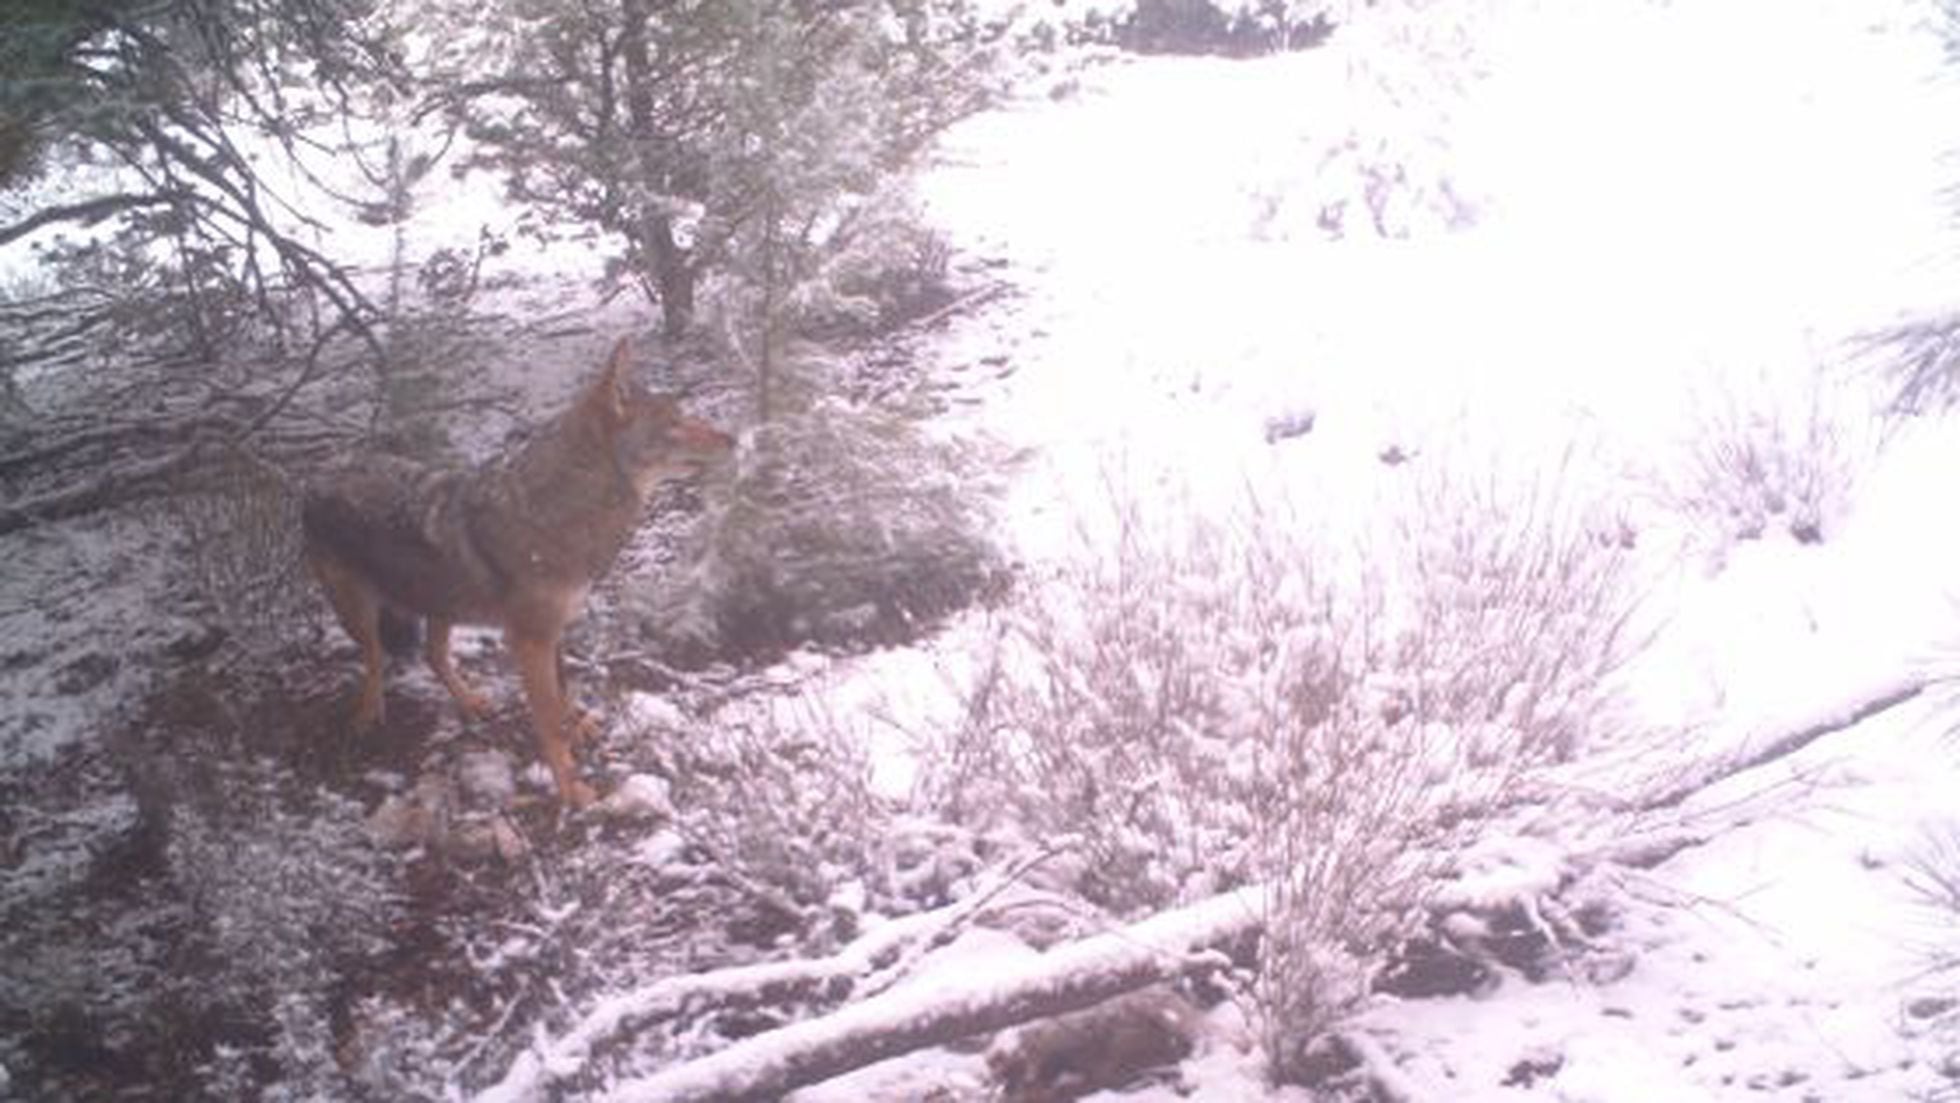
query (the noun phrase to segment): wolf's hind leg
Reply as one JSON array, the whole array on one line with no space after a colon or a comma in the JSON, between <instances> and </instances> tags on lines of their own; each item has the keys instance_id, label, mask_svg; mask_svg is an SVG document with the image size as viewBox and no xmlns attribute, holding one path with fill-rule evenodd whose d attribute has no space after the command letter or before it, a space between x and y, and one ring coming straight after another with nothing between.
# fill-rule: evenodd
<instances>
[{"instance_id":1,"label":"wolf's hind leg","mask_svg":"<svg viewBox=\"0 0 1960 1103\"><path fill-rule=\"evenodd\" d=\"M467 683L453 665L449 648L449 634L453 625L449 621L432 616L427 618L426 629L425 658L431 669L455 700L466 717L473 720L481 719L489 713L488 701Z\"/></svg>"},{"instance_id":2,"label":"wolf's hind leg","mask_svg":"<svg viewBox=\"0 0 1960 1103\"><path fill-rule=\"evenodd\" d=\"M384 677L384 655L380 629L381 602L375 590L353 570L330 556L308 551L308 563L328 594L329 602L342 626L360 649L363 665L363 677L351 724L356 732L368 731L380 723L384 715L383 687Z\"/></svg>"}]
</instances>

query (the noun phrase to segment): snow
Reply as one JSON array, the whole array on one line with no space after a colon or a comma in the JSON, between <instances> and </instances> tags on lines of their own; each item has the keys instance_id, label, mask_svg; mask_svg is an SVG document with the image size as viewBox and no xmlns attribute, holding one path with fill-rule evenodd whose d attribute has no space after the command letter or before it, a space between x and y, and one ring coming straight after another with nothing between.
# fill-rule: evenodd
<instances>
[{"instance_id":1,"label":"snow","mask_svg":"<svg viewBox=\"0 0 1960 1103\"><path fill-rule=\"evenodd\" d=\"M1617 756L1581 765L1602 793L1747 756L1769 739L1951 674L1960 529L1944 514L1960 443L1943 417L1877 430L1879 388L1844 342L1860 332L1953 300L1955 241L1937 190L1949 176L1953 88L1936 78L1940 48L1915 3L1628 3L1460 3L1344 29L1321 51L1262 60L1128 59L1085 71L1067 94L1032 96L962 127L923 192L961 249L995 259L1020 293L1008 307L954 322L947 360L1012 364L986 391L975 420L1039 456L1013 492L1010 528L1031 564L1077 555L1111 489L1216 510L1250 484L1296 510L1364 529L1399 492L1384 447L1525 479L1558 456L1581 493L1624 504L1651 586L1641 625L1652 641L1626 676L1631 741ZM1951 929L1907 890L1901 866L1952 813L1956 769L1947 698L1928 694L1823 736L1797 754L1717 784L1651 824L1702 841L1616 888L1632 969L1619 979L1528 984L1513 976L1480 997L1373 1003L1353 1026L1411 1099L1896 1099L1949 1089L1938 1028L1905 1029L1904 1002L1949 987L1927 974L1927 948ZM1814 547L1775 528L1747 541L1669 509L1669 489L1729 404L1822 412L1847 489ZM1413 204L1396 212L1391 236L1321 233L1315 217L1370 154L1403 163ZM1124 1098L1274 1099L1227 1010L1183 1072L1187 1095L1149 1088ZM1558 884L1560 849L1539 839L1505 838L1469 858L1468 896L1527 899ZM840 674L855 701L919 686L913 658L865 662ZM899 1098L938 1055L857 1073L858 1097ZM1310 431L1270 444L1265 425L1305 414ZM1426 71L1440 51L1456 82Z\"/></svg>"}]
</instances>

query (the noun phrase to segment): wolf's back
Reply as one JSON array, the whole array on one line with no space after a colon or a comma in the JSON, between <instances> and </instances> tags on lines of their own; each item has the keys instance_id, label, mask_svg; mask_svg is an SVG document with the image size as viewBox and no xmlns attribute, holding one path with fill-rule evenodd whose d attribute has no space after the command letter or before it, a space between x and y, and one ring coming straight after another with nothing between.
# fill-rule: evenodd
<instances>
[{"instance_id":1,"label":"wolf's back","mask_svg":"<svg viewBox=\"0 0 1960 1103\"><path fill-rule=\"evenodd\" d=\"M505 583L474 543L465 494L466 475L434 470L396 457L370 456L344 467L310 488L301 502L301 526L309 549L332 556L371 581L391 606L404 611L468 622L492 614Z\"/></svg>"}]
</instances>

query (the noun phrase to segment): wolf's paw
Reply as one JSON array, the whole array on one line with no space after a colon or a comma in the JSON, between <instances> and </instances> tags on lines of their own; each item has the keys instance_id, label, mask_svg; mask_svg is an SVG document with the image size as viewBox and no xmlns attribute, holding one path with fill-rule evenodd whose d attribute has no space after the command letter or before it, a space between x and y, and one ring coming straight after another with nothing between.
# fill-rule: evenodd
<instances>
[{"instance_id":1,"label":"wolf's paw","mask_svg":"<svg viewBox=\"0 0 1960 1103\"><path fill-rule=\"evenodd\" d=\"M488 718L492 710L489 700L482 694L470 689L464 688L451 694L465 719L472 722L479 722Z\"/></svg>"},{"instance_id":2,"label":"wolf's paw","mask_svg":"<svg viewBox=\"0 0 1960 1103\"><path fill-rule=\"evenodd\" d=\"M349 722L352 731L357 735L364 735L378 728L385 717L384 703L380 693L363 693L356 699Z\"/></svg>"},{"instance_id":3,"label":"wolf's paw","mask_svg":"<svg viewBox=\"0 0 1960 1103\"><path fill-rule=\"evenodd\" d=\"M603 730L603 721L598 713L573 704L570 709L569 733L574 746L596 739Z\"/></svg>"},{"instance_id":4,"label":"wolf's paw","mask_svg":"<svg viewBox=\"0 0 1960 1103\"><path fill-rule=\"evenodd\" d=\"M597 802L598 794L590 785L581 780L574 780L561 788L561 798L569 809L580 810L591 806Z\"/></svg>"}]
</instances>

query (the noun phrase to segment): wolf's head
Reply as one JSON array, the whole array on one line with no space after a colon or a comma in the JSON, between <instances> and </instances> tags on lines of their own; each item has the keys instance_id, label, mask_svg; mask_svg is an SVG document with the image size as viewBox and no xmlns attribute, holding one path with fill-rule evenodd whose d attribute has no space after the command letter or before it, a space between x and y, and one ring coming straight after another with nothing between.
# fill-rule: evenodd
<instances>
[{"instance_id":1,"label":"wolf's head","mask_svg":"<svg viewBox=\"0 0 1960 1103\"><path fill-rule=\"evenodd\" d=\"M616 345L603 372L584 398L604 429L614 463L644 499L663 481L691 475L730 454L735 443L732 437L704 421L686 416L674 395L649 393L632 380L630 342L623 337Z\"/></svg>"}]
</instances>

